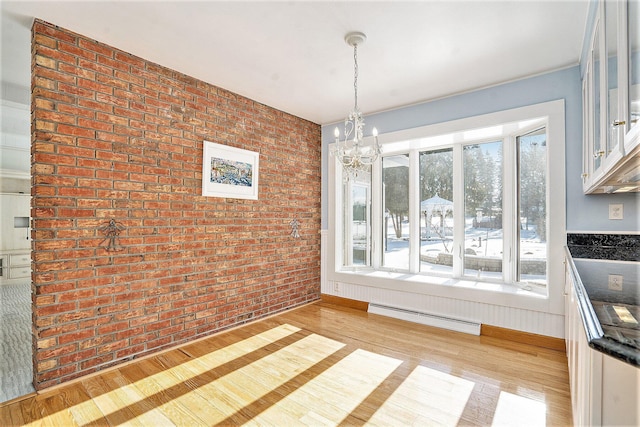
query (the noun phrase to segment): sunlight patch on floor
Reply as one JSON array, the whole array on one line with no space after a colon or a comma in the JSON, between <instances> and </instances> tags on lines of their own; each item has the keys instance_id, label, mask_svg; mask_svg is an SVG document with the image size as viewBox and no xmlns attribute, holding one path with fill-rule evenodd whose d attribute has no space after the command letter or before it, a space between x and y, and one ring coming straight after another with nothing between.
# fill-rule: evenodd
<instances>
[{"instance_id":1,"label":"sunlight patch on floor","mask_svg":"<svg viewBox=\"0 0 640 427\"><path fill-rule=\"evenodd\" d=\"M246 409L263 396L271 392L299 374L311 368L344 346L344 344L318 335L312 334L279 350L212 381L207 381L197 385L194 391L174 399L173 403L180 404L196 396L207 400L207 415L202 422L211 423L221 422L239 412L251 412ZM193 364L178 366L175 374L182 378L188 376ZM198 360L203 365L194 372L199 372L207 366L203 360ZM210 398L215 395L215 399Z\"/></svg>"},{"instance_id":2,"label":"sunlight patch on floor","mask_svg":"<svg viewBox=\"0 0 640 427\"><path fill-rule=\"evenodd\" d=\"M525 397L502 391L501 391L496 409L494 414L492 426L496 427L503 426L507 427L516 425L521 426L546 426L546 414L547 408L545 403Z\"/></svg>"},{"instance_id":3,"label":"sunlight patch on floor","mask_svg":"<svg viewBox=\"0 0 640 427\"><path fill-rule=\"evenodd\" d=\"M249 425L288 425L295 424L318 425L335 425L339 423L346 417L400 365L401 361L397 359L359 349L354 351L313 379L301 387L292 391L283 399L275 405L268 408L250 422Z\"/></svg>"},{"instance_id":4,"label":"sunlight patch on floor","mask_svg":"<svg viewBox=\"0 0 640 427\"><path fill-rule=\"evenodd\" d=\"M145 394L139 390L159 389L159 391L167 390L184 382L189 381L213 369L276 341L298 332L299 328L286 324L284 324L199 357L188 361L170 369L149 376L132 384L123 384L120 388L104 393L97 392L97 397L74 406L69 410L75 414L85 414L81 417L87 422L97 421L102 418L103 414L108 415L122 410L128 406L145 400ZM146 421L147 414L137 418L141 421ZM99 412L95 412L95 405L99 408ZM86 415L92 413L96 415L87 417ZM92 379L87 382L96 381ZM158 424L156 419L154 425Z\"/></svg>"},{"instance_id":5,"label":"sunlight patch on floor","mask_svg":"<svg viewBox=\"0 0 640 427\"><path fill-rule=\"evenodd\" d=\"M395 391L375 413L368 422L369 425L457 425L473 389L475 383L464 379L423 366L417 366Z\"/></svg>"}]
</instances>

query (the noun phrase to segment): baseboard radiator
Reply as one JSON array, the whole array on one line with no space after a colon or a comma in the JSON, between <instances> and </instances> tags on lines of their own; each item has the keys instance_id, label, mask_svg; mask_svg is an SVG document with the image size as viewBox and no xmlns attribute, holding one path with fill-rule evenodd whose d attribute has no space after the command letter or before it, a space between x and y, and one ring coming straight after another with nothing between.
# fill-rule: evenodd
<instances>
[{"instance_id":1,"label":"baseboard radiator","mask_svg":"<svg viewBox=\"0 0 640 427\"><path fill-rule=\"evenodd\" d=\"M477 322L421 312L412 310L394 307L373 303L369 303L368 312L422 324L474 335L480 335L481 324Z\"/></svg>"}]
</instances>

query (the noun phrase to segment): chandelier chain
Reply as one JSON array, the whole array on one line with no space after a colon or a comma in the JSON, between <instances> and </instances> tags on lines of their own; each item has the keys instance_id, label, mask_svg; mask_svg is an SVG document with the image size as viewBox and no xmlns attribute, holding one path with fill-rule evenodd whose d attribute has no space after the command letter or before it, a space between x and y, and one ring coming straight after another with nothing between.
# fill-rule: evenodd
<instances>
[{"instance_id":1,"label":"chandelier chain","mask_svg":"<svg viewBox=\"0 0 640 427\"><path fill-rule=\"evenodd\" d=\"M359 111L358 106L358 72L357 51L358 45L354 43L354 111Z\"/></svg>"}]
</instances>

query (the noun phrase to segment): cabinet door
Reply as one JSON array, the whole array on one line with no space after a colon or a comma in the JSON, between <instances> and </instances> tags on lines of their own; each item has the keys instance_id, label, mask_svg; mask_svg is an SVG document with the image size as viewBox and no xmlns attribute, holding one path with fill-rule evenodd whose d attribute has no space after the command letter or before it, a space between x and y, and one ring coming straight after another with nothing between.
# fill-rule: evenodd
<instances>
[{"instance_id":1,"label":"cabinet door","mask_svg":"<svg viewBox=\"0 0 640 427\"><path fill-rule=\"evenodd\" d=\"M601 20L598 20L594 32L594 39L591 52L593 60L592 69L592 85L591 89L593 93L592 99L593 117L592 144L593 162L591 167L592 173L592 179L597 180L602 173L601 171L602 162L605 152L603 145L603 138L602 131L604 121L602 113L602 107L603 103L602 99L603 76L604 66L602 60L602 48L604 41L602 30Z\"/></svg>"},{"instance_id":2,"label":"cabinet door","mask_svg":"<svg viewBox=\"0 0 640 427\"><path fill-rule=\"evenodd\" d=\"M600 49L600 21L598 12L595 23L593 35L588 53L587 62L583 83L584 134L583 143L583 189L586 193L591 189L592 185L602 176L601 162L604 151L600 149L601 143L601 107L600 86L601 82Z\"/></svg>"},{"instance_id":3,"label":"cabinet door","mask_svg":"<svg viewBox=\"0 0 640 427\"><path fill-rule=\"evenodd\" d=\"M14 254L10 254L9 257L9 265L12 267L26 266L30 266L31 261L31 257L29 252L25 252L27 253Z\"/></svg>"},{"instance_id":4,"label":"cabinet door","mask_svg":"<svg viewBox=\"0 0 640 427\"><path fill-rule=\"evenodd\" d=\"M581 328L581 320L573 278L570 272L571 267L566 261L565 280L566 301L565 310L565 326L567 355L568 361L573 420L575 425L581 425L585 417L584 412L584 383L580 380L583 363L579 360L579 343Z\"/></svg>"},{"instance_id":5,"label":"cabinet door","mask_svg":"<svg viewBox=\"0 0 640 427\"><path fill-rule=\"evenodd\" d=\"M567 265L566 278L566 311L565 315L567 340L567 351L572 409L574 425L578 426L585 425L601 425L602 415L602 354L593 350L589 347L582 317L579 307L576 285L570 272L571 267Z\"/></svg>"},{"instance_id":6,"label":"cabinet door","mask_svg":"<svg viewBox=\"0 0 640 427\"><path fill-rule=\"evenodd\" d=\"M602 124L607 126L606 149L603 155L603 166L605 170L610 169L626 155L631 153L637 144L640 129L637 125L640 114L640 53L638 52L640 43L640 30L638 29L640 20L640 5L637 1L631 2L605 1L601 6L605 24L605 43L607 59L606 77L608 93L608 101L606 106L607 122Z\"/></svg>"},{"instance_id":7,"label":"cabinet door","mask_svg":"<svg viewBox=\"0 0 640 427\"><path fill-rule=\"evenodd\" d=\"M583 137L582 160L582 177L583 191L587 191L591 182L591 166L592 134L592 127L593 115L591 109L592 102L591 100L592 92L590 88L592 76L591 67L591 59L588 58L582 87L583 105Z\"/></svg>"},{"instance_id":8,"label":"cabinet door","mask_svg":"<svg viewBox=\"0 0 640 427\"><path fill-rule=\"evenodd\" d=\"M623 4L616 1L607 1L602 4L603 19L605 23L604 30L604 45L606 62L604 69L603 81L607 91L603 101L603 113L606 117L602 129L607 131L603 133L604 145L603 162L617 162L620 158L624 140L624 126L625 122L623 98L627 95L624 83L624 73L618 73L624 70L620 53L625 51L621 49L623 45L620 24L623 11ZM619 85L620 80L623 84Z\"/></svg>"},{"instance_id":9,"label":"cabinet door","mask_svg":"<svg viewBox=\"0 0 640 427\"><path fill-rule=\"evenodd\" d=\"M629 89L627 109L628 109L628 118L627 135L633 131L638 132L640 113L640 14L640 2L636 1L628 1L627 5L625 22L628 35L626 39L628 47L627 51L628 71L628 85Z\"/></svg>"},{"instance_id":10,"label":"cabinet door","mask_svg":"<svg viewBox=\"0 0 640 427\"><path fill-rule=\"evenodd\" d=\"M602 378L603 386L602 395L603 402L602 407L602 425L611 426L615 425L622 426L636 426L640 425L640 409L638 403L640 400L640 368L636 367L613 358L607 355L602 355Z\"/></svg>"},{"instance_id":11,"label":"cabinet door","mask_svg":"<svg viewBox=\"0 0 640 427\"><path fill-rule=\"evenodd\" d=\"M20 266L16 267L13 267L9 268L9 273L8 278L11 279L22 279L31 277L31 270L30 266Z\"/></svg>"}]
</instances>

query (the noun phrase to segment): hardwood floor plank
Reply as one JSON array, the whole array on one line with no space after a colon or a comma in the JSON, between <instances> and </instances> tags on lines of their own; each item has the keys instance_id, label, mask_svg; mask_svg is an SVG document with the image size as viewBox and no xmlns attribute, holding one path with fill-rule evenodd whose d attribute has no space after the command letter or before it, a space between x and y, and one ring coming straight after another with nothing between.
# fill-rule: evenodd
<instances>
[{"instance_id":1,"label":"hardwood floor plank","mask_svg":"<svg viewBox=\"0 0 640 427\"><path fill-rule=\"evenodd\" d=\"M275 412L283 406L290 405L312 408L315 415L330 420L332 424L338 424L346 417L396 368L400 361L361 350L354 350L306 384L290 393L275 406L267 410ZM314 405L317 401L322 401L324 405Z\"/></svg>"},{"instance_id":2,"label":"hardwood floor plank","mask_svg":"<svg viewBox=\"0 0 640 427\"><path fill-rule=\"evenodd\" d=\"M17 403L20 407L23 417L28 424L35 426L50 426L52 422L47 417L48 414L45 407L38 398L38 395L18 402Z\"/></svg>"},{"instance_id":3,"label":"hardwood floor plank","mask_svg":"<svg viewBox=\"0 0 640 427\"><path fill-rule=\"evenodd\" d=\"M193 413L165 392L163 386L148 374L145 370L141 369L140 365L130 365L120 369L122 375L130 382L135 384L151 403L164 413L175 425L188 425L192 426L199 425L204 425L205 421L196 417Z\"/></svg>"},{"instance_id":4,"label":"hardwood floor plank","mask_svg":"<svg viewBox=\"0 0 640 427\"><path fill-rule=\"evenodd\" d=\"M167 372L162 375L158 374L160 368L164 368L164 364L154 358L149 360L144 364L141 363L136 365L141 370L143 374L153 378L160 390L154 393L153 398L163 401L163 405L169 405L173 411L186 412L196 419L198 423L179 424L182 425L211 425L215 419L219 419L223 418L223 414L214 406L210 403L210 399L204 398L193 392L192 387Z\"/></svg>"},{"instance_id":5,"label":"hardwood floor plank","mask_svg":"<svg viewBox=\"0 0 640 427\"><path fill-rule=\"evenodd\" d=\"M126 402L128 408L135 416L135 420L143 425L164 426L174 426L173 422L168 418L151 403L143 392L135 385L122 376L119 370L113 370L103 375L105 381L105 385L111 389L118 397L121 401Z\"/></svg>"},{"instance_id":6,"label":"hardwood floor plank","mask_svg":"<svg viewBox=\"0 0 640 427\"><path fill-rule=\"evenodd\" d=\"M102 412L85 390L81 383L76 386L63 387L55 392L62 396L66 405L72 414L77 425L82 426L104 426L107 422Z\"/></svg>"},{"instance_id":7,"label":"hardwood floor plank","mask_svg":"<svg viewBox=\"0 0 640 427\"><path fill-rule=\"evenodd\" d=\"M302 330L287 324L278 324L271 328L265 330L265 324L250 324L243 328L220 334L215 340L202 340L196 343L189 344L181 348L181 351L193 357L208 357L212 354L220 360L220 363L225 363L268 345L290 336Z\"/></svg>"},{"instance_id":8,"label":"hardwood floor plank","mask_svg":"<svg viewBox=\"0 0 640 427\"><path fill-rule=\"evenodd\" d=\"M200 402L206 402L205 420L211 424L216 424L232 415L239 409L236 401L221 388L217 388L212 385L218 377L213 371L201 371L197 374L192 370L174 353L163 355L168 363L174 365L167 373L172 393L177 389L176 384L184 385L187 390L175 398L182 404L188 405L190 399L196 399Z\"/></svg>"},{"instance_id":9,"label":"hardwood floor plank","mask_svg":"<svg viewBox=\"0 0 640 427\"><path fill-rule=\"evenodd\" d=\"M138 426L144 425L136 419L136 415L129 407L126 398L120 390L110 388L103 375L99 375L81 382L85 390L100 410L109 424L116 425L120 425L124 424Z\"/></svg>"},{"instance_id":10,"label":"hardwood floor plank","mask_svg":"<svg viewBox=\"0 0 640 427\"><path fill-rule=\"evenodd\" d=\"M21 410L20 406L13 404L0 406L0 425L5 426L16 426L23 425L26 423Z\"/></svg>"},{"instance_id":11,"label":"hardwood floor plank","mask_svg":"<svg viewBox=\"0 0 640 427\"><path fill-rule=\"evenodd\" d=\"M499 423L521 424L534 420L549 425L571 425L571 411L566 357L563 352L493 337L478 337L370 314L361 310L319 302L209 337L154 356L137 361L0 407L0 421L8 425L74 426L79 425L176 425L180 426L229 425L456 425L483 426Z\"/></svg>"},{"instance_id":12,"label":"hardwood floor plank","mask_svg":"<svg viewBox=\"0 0 640 427\"><path fill-rule=\"evenodd\" d=\"M67 395L62 393L57 393L51 395L44 399L38 401L38 406L43 409L43 420L45 425L64 426L68 426L79 425L70 407L69 402L66 398Z\"/></svg>"}]
</instances>

